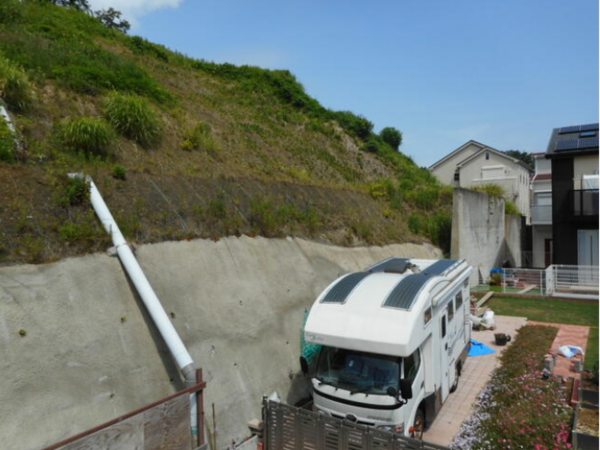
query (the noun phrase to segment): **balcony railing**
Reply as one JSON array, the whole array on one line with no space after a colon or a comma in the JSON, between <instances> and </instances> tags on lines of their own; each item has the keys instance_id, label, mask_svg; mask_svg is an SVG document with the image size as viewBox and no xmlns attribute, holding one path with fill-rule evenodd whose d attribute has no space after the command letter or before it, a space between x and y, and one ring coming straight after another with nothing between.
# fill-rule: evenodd
<instances>
[{"instance_id":1,"label":"balcony railing","mask_svg":"<svg viewBox=\"0 0 600 450\"><path fill-rule=\"evenodd\" d=\"M534 225L552 224L552 205L535 205L531 207L531 224Z\"/></svg>"},{"instance_id":2,"label":"balcony railing","mask_svg":"<svg viewBox=\"0 0 600 450\"><path fill-rule=\"evenodd\" d=\"M599 191L596 189L588 189L586 190L573 190L573 195L572 199L573 203L573 215L576 217L593 217L599 215Z\"/></svg>"}]
</instances>

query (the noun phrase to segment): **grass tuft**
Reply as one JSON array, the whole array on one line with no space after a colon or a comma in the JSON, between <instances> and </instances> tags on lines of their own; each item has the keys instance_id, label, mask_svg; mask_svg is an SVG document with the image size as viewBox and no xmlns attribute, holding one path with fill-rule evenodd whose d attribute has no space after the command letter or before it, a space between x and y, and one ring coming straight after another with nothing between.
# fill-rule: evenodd
<instances>
[{"instance_id":1,"label":"grass tuft","mask_svg":"<svg viewBox=\"0 0 600 450\"><path fill-rule=\"evenodd\" d=\"M9 127L5 119L0 116L0 161L11 163L14 163L16 159L15 156L16 148L15 137Z\"/></svg>"},{"instance_id":2,"label":"grass tuft","mask_svg":"<svg viewBox=\"0 0 600 450\"><path fill-rule=\"evenodd\" d=\"M160 119L156 113L152 108L148 101L138 96L114 92L106 99L104 107L104 114L107 120L119 133L145 147L149 147L156 144L160 141L162 132Z\"/></svg>"},{"instance_id":3,"label":"grass tuft","mask_svg":"<svg viewBox=\"0 0 600 450\"><path fill-rule=\"evenodd\" d=\"M75 153L82 153L87 157L97 157L104 158L111 153L111 147L116 141L116 134L112 127L102 119L86 117L64 119L56 128L56 135L61 145L66 149Z\"/></svg>"},{"instance_id":4,"label":"grass tuft","mask_svg":"<svg viewBox=\"0 0 600 450\"><path fill-rule=\"evenodd\" d=\"M0 57L0 95L6 102L10 108L16 111L25 111L30 105L32 101L32 88L29 80L23 69L11 61L1 56Z\"/></svg>"},{"instance_id":5,"label":"grass tuft","mask_svg":"<svg viewBox=\"0 0 600 450\"><path fill-rule=\"evenodd\" d=\"M198 123L197 125L186 133L185 138L180 147L182 150L189 151L201 149L211 152L215 152L221 149L219 143L213 136L211 127L207 124L203 123Z\"/></svg>"}]
</instances>

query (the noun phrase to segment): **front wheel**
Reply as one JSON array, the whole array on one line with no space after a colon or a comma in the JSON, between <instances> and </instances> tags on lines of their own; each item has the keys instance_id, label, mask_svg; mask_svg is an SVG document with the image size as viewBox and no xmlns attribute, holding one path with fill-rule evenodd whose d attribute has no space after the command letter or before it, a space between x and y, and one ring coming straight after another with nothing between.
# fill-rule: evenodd
<instances>
[{"instance_id":1,"label":"front wheel","mask_svg":"<svg viewBox=\"0 0 600 450\"><path fill-rule=\"evenodd\" d=\"M425 426L425 417L422 409L419 409L416 414L413 426L411 432L411 437L417 439L422 440Z\"/></svg>"},{"instance_id":2,"label":"front wheel","mask_svg":"<svg viewBox=\"0 0 600 450\"><path fill-rule=\"evenodd\" d=\"M451 387L450 388L450 393L451 393L455 392L458 386L460 374L461 374L461 370L459 365L456 365L455 368L455 374L454 381Z\"/></svg>"}]
</instances>

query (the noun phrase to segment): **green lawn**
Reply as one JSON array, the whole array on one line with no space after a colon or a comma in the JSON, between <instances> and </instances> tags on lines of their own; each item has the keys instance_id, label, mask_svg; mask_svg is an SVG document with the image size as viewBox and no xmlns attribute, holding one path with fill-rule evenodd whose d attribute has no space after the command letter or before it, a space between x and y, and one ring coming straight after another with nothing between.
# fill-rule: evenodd
<instances>
[{"instance_id":1,"label":"green lawn","mask_svg":"<svg viewBox=\"0 0 600 450\"><path fill-rule=\"evenodd\" d=\"M587 326L591 327L587 347L587 354L585 360L585 369L592 369L599 359L598 337L599 304L595 302L572 302L557 300L544 300L502 297L492 297L485 305L499 315L516 316L523 316L533 321L556 323Z\"/></svg>"},{"instance_id":2,"label":"green lawn","mask_svg":"<svg viewBox=\"0 0 600 450\"><path fill-rule=\"evenodd\" d=\"M478 292L486 292L491 291L499 293L508 293L506 294L514 293L518 293L524 289L523 287L498 286L480 285L472 288L471 287L471 291ZM544 294L540 288L534 288L530 290L525 294L532 295L538 295L542 296Z\"/></svg>"}]
</instances>

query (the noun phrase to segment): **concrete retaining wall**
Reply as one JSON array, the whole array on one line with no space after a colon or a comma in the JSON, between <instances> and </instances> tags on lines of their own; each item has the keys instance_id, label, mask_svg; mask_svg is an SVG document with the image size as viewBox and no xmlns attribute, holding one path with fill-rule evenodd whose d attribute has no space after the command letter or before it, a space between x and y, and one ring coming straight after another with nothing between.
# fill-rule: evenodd
<instances>
[{"instance_id":1,"label":"concrete retaining wall","mask_svg":"<svg viewBox=\"0 0 600 450\"><path fill-rule=\"evenodd\" d=\"M454 190L451 253L453 259L466 259L471 265L488 269L501 266L507 260L515 267L521 266L521 216L505 216L505 205L503 199L495 198L484 193L457 188Z\"/></svg>"},{"instance_id":2,"label":"concrete retaining wall","mask_svg":"<svg viewBox=\"0 0 600 450\"><path fill-rule=\"evenodd\" d=\"M0 268L0 449L29 450L58 441L173 393L182 386L174 365L131 288L118 260L102 253L48 264ZM360 269L391 256L439 258L442 252L432 246L410 244L348 249L294 239L273 240L243 237L223 239L217 242L202 240L141 246L136 252L141 265L198 365L203 368L208 385L205 400L208 423L212 424L211 404L215 406L219 448L247 435L246 421L260 415L261 396L276 390L282 399L292 403L306 394L306 386L299 372L300 339L304 312L324 288L339 275Z\"/></svg>"}]
</instances>

